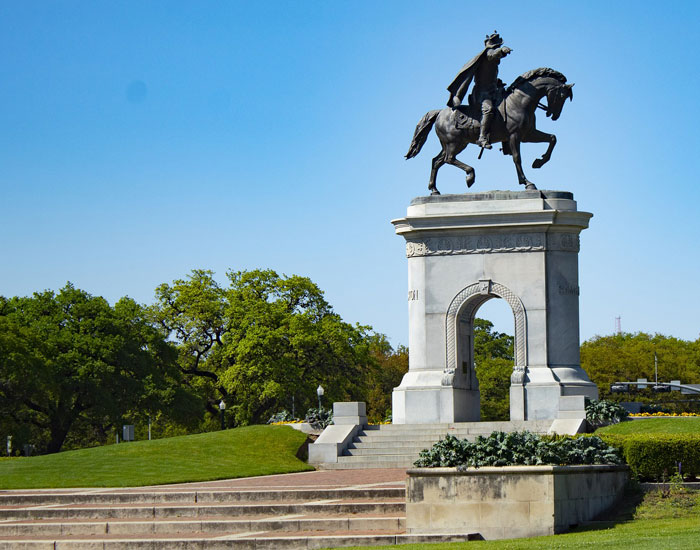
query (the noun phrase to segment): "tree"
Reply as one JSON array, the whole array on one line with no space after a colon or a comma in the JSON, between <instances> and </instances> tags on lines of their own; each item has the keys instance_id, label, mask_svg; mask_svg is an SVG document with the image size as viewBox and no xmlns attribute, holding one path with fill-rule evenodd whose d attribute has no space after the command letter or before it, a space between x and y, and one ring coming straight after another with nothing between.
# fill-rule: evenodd
<instances>
[{"instance_id":1,"label":"tree","mask_svg":"<svg viewBox=\"0 0 700 550\"><path fill-rule=\"evenodd\" d=\"M620 381L636 381L639 377L654 381L654 352L657 356L659 381L680 380L685 383L700 383L700 340L687 341L664 335L640 333L625 333L607 336L597 336L583 343L581 347L581 365L593 382L597 384L601 397L609 397L610 384ZM674 391L672 395L664 394L659 399L667 400L679 396ZM655 401L650 393L644 401ZM624 399L630 399L625 394Z\"/></svg>"},{"instance_id":2,"label":"tree","mask_svg":"<svg viewBox=\"0 0 700 550\"><path fill-rule=\"evenodd\" d=\"M408 371L408 348L400 345L394 350L384 334L377 334L372 336L370 344L370 352L372 360L369 372L367 402L367 414L370 421L377 422L384 421L391 412L393 389L399 385L403 377Z\"/></svg>"},{"instance_id":3,"label":"tree","mask_svg":"<svg viewBox=\"0 0 700 550\"><path fill-rule=\"evenodd\" d=\"M366 394L367 374L370 362L370 328L344 323L324 299L322 291L308 278L297 276L280 276L272 270L232 271L227 272L228 286L224 287L215 282L212 271L194 270L190 276L158 287L152 313L168 335L178 343L180 369L190 384L198 389L207 400L212 414L216 414L216 403L222 398L234 412L236 422L243 424L262 422L278 410L290 408L293 397L298 410L315 405L317 385L324 385L326 401L360 399Z\"/></svg>"},{"instance_id":4,"label":"tree","mask_svg":"<svg viewBox=\"0 0 700 550\"><path fill-rule=\"evenodd\" d=\"M174 349L145 318L143 308L128 298L122 298L113 308L102 297L94 297L69 283L57 293L50 291L36 293L31 297L1 298L0 304L0 408L16 425L31 424L40 439L37 443L49 452L59 452L69 433L79 424L90 426L103 434L111 427L118 425L126 414L138 410L146 412L170 409L173 414L196 406L196 402L178 388Z\"/></svg>"},{"instance_id":5,"label":"tree","mask_svg":"<svg viewBox=\"0 0 700 550\"><path fill-rule=\"evenodd\" d=\"M514 337L493 330L493 324L489 321L477 318L474 322L474 355L477 377L479 381L482 420L509 420L509 400L510 378L513 369L514 353L513 349Z\"/></svg>"}]
</instances>

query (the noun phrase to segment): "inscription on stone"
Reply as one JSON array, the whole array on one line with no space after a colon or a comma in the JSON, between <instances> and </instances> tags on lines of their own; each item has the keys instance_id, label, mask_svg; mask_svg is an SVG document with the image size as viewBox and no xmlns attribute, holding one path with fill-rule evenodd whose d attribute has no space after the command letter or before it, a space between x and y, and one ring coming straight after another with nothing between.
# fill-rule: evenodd
<instances>
[{"instance_id":1,"label":"inscription on stone","mask_svg":"<svg viewBox=\"0 0 700 550\"><path fill-rule=\"evenodd\" d=\"M413 301L418 300L418 290L409 290L408 293L408 301Z\"/></svg>"},{"instance_id":2,"label":"inscription on stone","mask_svg":"<svg viewBox=\"0 0 700 550\"><path fill-rule=\"evenodd\" d=\"M559 284L558 290L560 295L565 295L580 296L580 290L578 286L574 286L566 284Z\"/></svg>"}]
</instances>

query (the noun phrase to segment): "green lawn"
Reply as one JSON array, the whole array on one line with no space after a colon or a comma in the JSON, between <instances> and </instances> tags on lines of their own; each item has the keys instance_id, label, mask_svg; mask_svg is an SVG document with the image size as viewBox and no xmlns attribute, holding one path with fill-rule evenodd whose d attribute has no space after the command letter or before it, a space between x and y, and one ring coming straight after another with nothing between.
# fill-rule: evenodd
<instances>
[{"instance_id":1,"label":"green lawn","mask_svg":"<svg viewBox=\"0 0 700 550\"><path fill-rule=\"evenodd\" d=\"M623 435L629 435L641 433L693 433L700 434L700 417L679 417L675 418L646 418L639 420L632 420L598 429L595 434L605 433Z\"/></svg>"},{"instance_id":2,"label":"green lawn","mask_svg":"<svg viewBox=\"0 0 700 550\"><path fill-rule=\"evenodd\" d=\"M251 426L236 429L149 441L138 441L26 458L16 458L0 461L0 489L76 487L112 487L137 486L265 475L313 470L311 466L296 458L295 454L306 438L305 434L285 426Z\"/></svg>"},{"instance_id":3,"label":"green lawn","mask_svg":"<svg viewBox=\"0 0 700 550\"><path fill-rule=\"evenodd\" d=\"M700 549L700 493L682 493L669 496L654 492L646 494L643 502L631 510L627 507L637 502L629 502L618 511L618 515L609 522L599 522L563 535L494 541L438 544L415 544L398 546L403 550L523 550L546 549L571 550L579 549L658 550L685 550ZM347 550L369 550L381 547L361 547Z\"/></svg>"}]
</instances>

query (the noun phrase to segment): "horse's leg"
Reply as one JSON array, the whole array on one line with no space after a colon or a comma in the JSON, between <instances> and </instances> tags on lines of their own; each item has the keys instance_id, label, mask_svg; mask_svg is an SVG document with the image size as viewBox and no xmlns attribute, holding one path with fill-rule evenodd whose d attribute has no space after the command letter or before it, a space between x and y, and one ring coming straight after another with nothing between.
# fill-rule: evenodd
<instances>
[{"instance_id":1,"label":"horse's leg","mask_svg":"<svg viewBox=\"0 0 700 550\"><path fill-rule=\"evenodd\" d=\"M432 195L439 195L440 193L436 186L436 178L439 168L445 164L445 154L444 149L436 156L432 160L432 167L431 171L429 184L428 188Z\"/></svg>"},{"instance_id":2,"label":"horse's leg","mask_svg":"<svg viewBox=\"0 0 700 550\"><path fill-rule=\"evenodd\" d=\"M533 190L537 189L536 186L525 177L521 161L520 145L521 141L518 132L510 134L509 141L511 152L520 184L525 185L526 190Z\"/></svg>"},{"instance_id":3,"label":"horse's leg","mask_svg":"<svg viewBox=\"0 0 700 550\"><path fill-rule=\"evenodd\" d=\"M445 163L450 164L459 168L465 171L466 175L466 181L468 188L472 186L475 180L475 172L474 168L456 159L456 154L457 154L466 148L466 144L458 150L454 148L447 148L445 159Z\"/></svg>"},{"instance_id":4,"label":"horse's leg","mask_svg":"<svg viewBox=\"0 0 700 550\"><path fill-rule=\"evenodd\" d=\"M548 142L549 144L545 153L539 158L534 160L532 166L533 168L538 169L550 160L552 152L556 144L557 140L556 136L554 134L550 134L534 129L524 141L530 143L543 143Z\"/></svg>"}]
</instances>

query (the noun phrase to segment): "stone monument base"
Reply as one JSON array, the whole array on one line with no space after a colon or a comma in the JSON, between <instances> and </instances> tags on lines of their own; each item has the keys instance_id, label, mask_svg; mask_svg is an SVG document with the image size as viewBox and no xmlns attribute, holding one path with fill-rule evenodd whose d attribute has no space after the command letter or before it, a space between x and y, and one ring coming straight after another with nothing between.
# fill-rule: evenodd
<instances>
[{"instance_id":1,"label":"stone monument base","mask_svg":"<svg viewBox=\"0 0 700 550\"><path fill-rule=\"evenodd\" d=\"M478 391L453 388L438 386L440 387L406 388L398 388L393 391L392 398L392 422L396 424L422 424L464 422L480 422L480 400Z\"/></svg>"},{"instance_id":2,"label":"stone monument base","mask_svg":"<svg viewBox=\"0 0 700 550\"><path fill-rule=\"evenodd\" d=\"M405 238L408 261L409 345L409 371L393 393L393 423L404 424L467 422L480 420L480 392L474 357L474 320L480 307L489 299L500 298L508 303L514 315L514 367L510 380L510 420L584 419L584 397L597 398L597 389L580 366L579 345L579 304L578 267L579 233L587 227L591 214L579 211L571 193L559 191L493 191L484 193L419 197L412 201L405 218L393 220L397 233Z\"/></svg>"}]
</instances>

